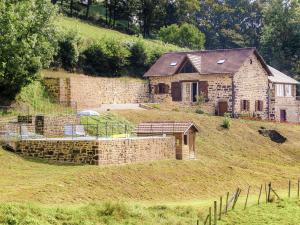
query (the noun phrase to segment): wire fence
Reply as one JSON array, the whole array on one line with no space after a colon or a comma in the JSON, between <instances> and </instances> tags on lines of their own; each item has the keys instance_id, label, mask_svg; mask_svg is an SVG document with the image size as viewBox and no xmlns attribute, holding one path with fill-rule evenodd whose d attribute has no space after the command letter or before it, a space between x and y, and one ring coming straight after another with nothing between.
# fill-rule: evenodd
<instances>
[{"instance_id":1,"label":"wire fence","mask_svg":"<svg viewBox=\"0 0 300 225\"><path fill-rule=\"evenodd\" d=\"M198 225L202 224L207 225L216 225L231 211L233 211L238 208L240 210L246 210L247 207L252 206L258 206L264 204L270 204L276 202L276 200L295 198L300 199L300 178L296 181L288 180L287 184L287 189L286 193L282 191L280 193L276 190L271 182L262 184L258 187L254 187L248 186L243 190L238 187L233 193L227 192L225 196L220 196L218 200L214 201L212 205L208 208L207 213L203 220L197 220L196 223ZM242 191L244 194L243 198L241 195Z\"/></svg>"}]
</instances>

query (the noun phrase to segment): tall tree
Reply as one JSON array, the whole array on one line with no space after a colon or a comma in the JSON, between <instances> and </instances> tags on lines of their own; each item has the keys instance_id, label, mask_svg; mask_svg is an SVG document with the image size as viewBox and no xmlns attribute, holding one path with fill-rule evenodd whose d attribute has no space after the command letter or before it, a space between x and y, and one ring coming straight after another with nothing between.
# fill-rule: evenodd
<instances>
[{"instance_id":1,"label":"tall tree","mask_svg":"<svg viewBox=\"0 0 300 225\"><path fill-rule=\"evenodd\" d=\"M206 47L211 49L216 48L228 48L237 47L254 46L258 47L261 27L261 21L262 17L261 12L261 5L259 1L239 0L225 0L221 1L209 0L200 0L200 4L201 6L196 19L200 29L205 35L207 39Z\"/></svg>"},{"instance_id":2,"label":"tall tree","mask_svg":"<svg viewBox=\"0 0 300 225\"><path fill-rule=\"evenodd\" d=\"M25 85L29 84L33 80L37 78L40 69L48 67L56 51L56 34L54 21L56 14L56 7L47 0L23 0L15 1L5 0L0 2L0 95L13 98L18 91Z\"/></svg>"},{"instance_id":3,"label":"tall tree","mask_svg":"<svg viewBox=\"0 0 300 225\"><path fill-rule=\"evenodd\" d=\"M263 12L263 21L264 25L261 42L262 42L262 51L265 58L270 64L279 69L288 73L293 74L300 74L300 3L296 0L271 0L267 2Z\"/></svg>"}]
</instances>

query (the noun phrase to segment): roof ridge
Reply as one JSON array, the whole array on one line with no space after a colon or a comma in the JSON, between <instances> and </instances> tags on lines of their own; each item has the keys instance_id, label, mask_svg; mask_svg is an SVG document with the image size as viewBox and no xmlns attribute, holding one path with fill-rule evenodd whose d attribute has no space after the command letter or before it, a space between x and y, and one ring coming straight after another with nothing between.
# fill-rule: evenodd
<instances>
[{"instance_id":1,"label":"roof ridge","mask_svg":"<svg viewBox=\"0 0 300 225\"><path fill-rule=\"evenodd\" d=\"M164 53L164 55L180 53L183 54L202 53L207 52L216 52L229 51L246 50L257 50L256 47L247 47L243 48L239 48L223 49L211 49L199 50L183 51L176 51Z\"/></svg>"}]
</instances>

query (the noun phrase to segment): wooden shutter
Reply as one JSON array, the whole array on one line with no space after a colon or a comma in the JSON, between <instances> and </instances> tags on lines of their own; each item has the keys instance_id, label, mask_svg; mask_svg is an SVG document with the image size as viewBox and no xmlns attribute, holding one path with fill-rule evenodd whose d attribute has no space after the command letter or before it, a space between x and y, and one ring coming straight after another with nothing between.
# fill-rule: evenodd
<instances>
[{"instance_id":1,"label":"wooden shutter","mask_svg":"<svg viewBox=\"0 0 300 225\"><path fill-rule=\"evenodd\" d=\"M250 111L250 101L248 100L246 100L246 107L247 111Z\"/></svg>"},{"instance_id":2,"label":"wooden shutter","mask_svg":"<svg viewBox=\"0 0 300 225\"><path fill-rule=\"evenodd\" d=\"M170 90L169 85L165 84L165 88L164 91L165 89L165 94L168 94L169 92L169 88Z\"/></svg>"},{"instance_id":3,"label":"wooden shutter","mask_svg":"<svg viewBox=\"0 0 300 225\"><path fill-rule=\"evenodd\" d=\"M255 102L255 111L260 111L259 108L259 103L260 103L257 99Z\"/></svg>"},{"instance_id":4,"label":"wooden shutter","mask_svg":"<svg viewBox=\"0 0 300 225\"><path fill-rule=\"evenodd\" d=\"M154 85L154 94L158 94L159 92L159 86L158 85Z\"/></svg>"},{"instance_id":5,"label":"wooden shutter","mask_svg":"<svg viewBox=\"0 0 300 225\"><path fill-rule=\"evenodd\" d=\"M181 83L179 82L172 82L171 85L171 91L172 97L172 101L182 101L181 85Z\"/></svg>"},{"instance_id":6,"label":"wooden shutter","mask_svg":"<svg viewBox=\"0 0 300 225\"><path fill-rule=\"evenodd\" d=\"M199 95L204 94L205 97L208 98L208 82L206 81L199 81L198 84L198 90L199 94L198 92Z\"/></svg>"},{"instance_id":7,"label":"wooden shutter","mask_svg":"<svg viewBox=\"0 0 300 225\"><path fill-rule=\"evenodd\" d=\"M244 106L244 100L241 100L240 105L240 109L241 111L245 111Z\"/></svg>"},{"instance_id":8,"label":"wooden shutter","mask_svg":"<svg viewBox=\"0 0 300 225\"><path fill-rule=\"evenodd\" d=\"M264 107L263 105L264 105L263 101L258 101L260 102L259 107L259 111L263 111Z\"/></svg>"}]
</instances>

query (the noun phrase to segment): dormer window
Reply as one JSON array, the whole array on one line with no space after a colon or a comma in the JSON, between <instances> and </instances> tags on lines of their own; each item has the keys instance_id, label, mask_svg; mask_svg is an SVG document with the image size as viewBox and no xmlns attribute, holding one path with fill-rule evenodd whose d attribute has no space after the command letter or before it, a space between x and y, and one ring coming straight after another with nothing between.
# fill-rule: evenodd
<instances>
[{"instance_id":1,"label":"dormer window","mask_svg":"<svg viewBox=\"0 0 300 225\"><path fill-rule=\"evenodd\" d=\"M218 61L217 64L224 64L225 60L226 59L222 59Z\"/></svg>"}]
</instances>

